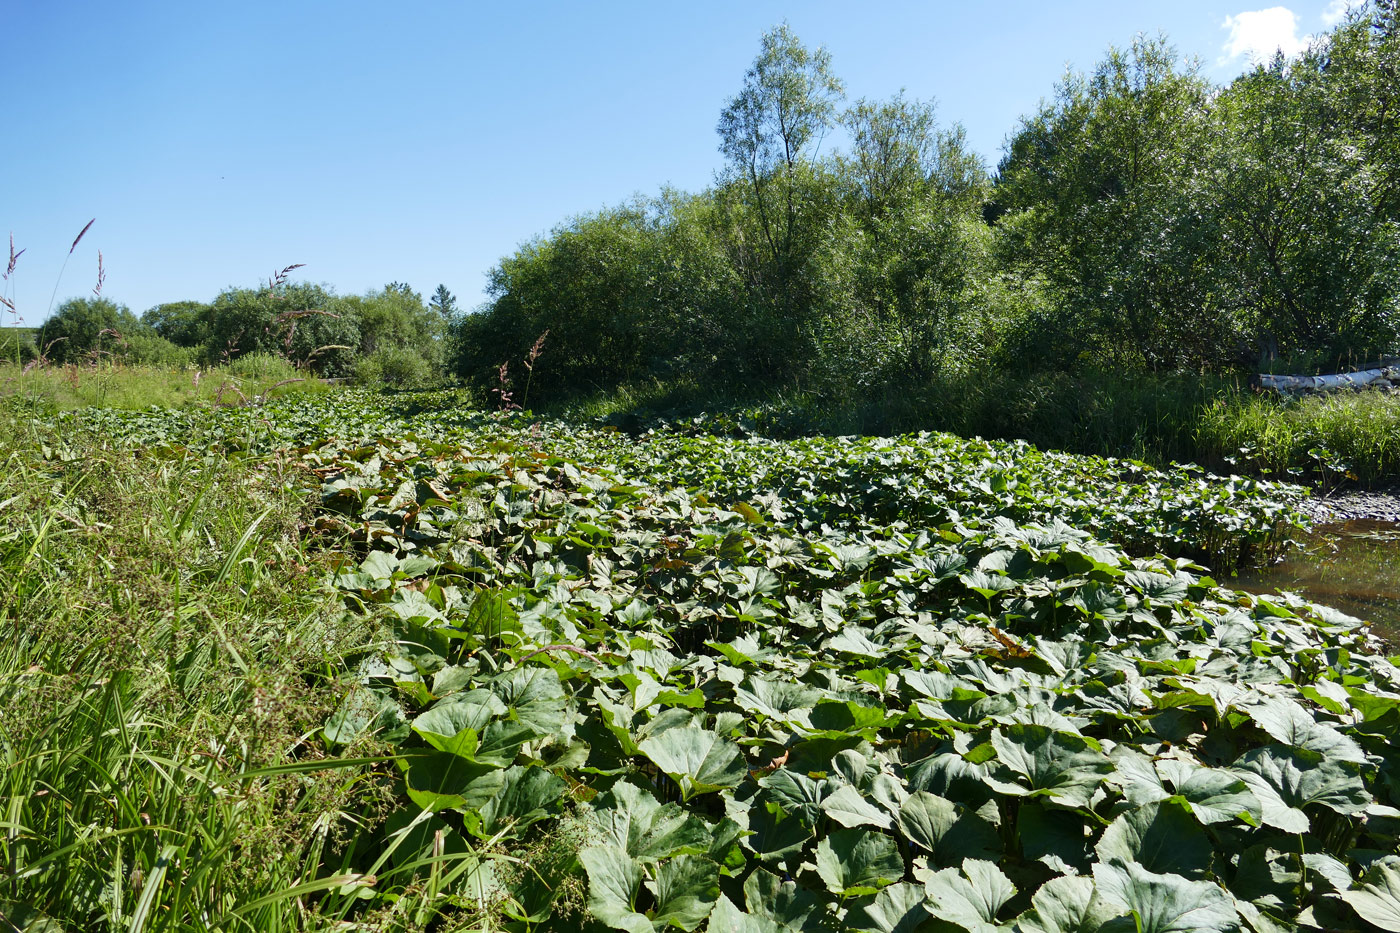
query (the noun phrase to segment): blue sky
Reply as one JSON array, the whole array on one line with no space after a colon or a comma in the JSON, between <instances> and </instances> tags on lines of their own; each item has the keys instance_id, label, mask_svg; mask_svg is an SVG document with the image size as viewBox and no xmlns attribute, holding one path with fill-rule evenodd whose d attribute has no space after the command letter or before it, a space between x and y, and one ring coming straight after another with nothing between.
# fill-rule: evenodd
<instances>
[{"instance_id":1,"label":"blue sky","mask_svg":"<svg viewBox=\"0 0 1400 933\"><path fill-rule=\"evenodd\" d=\"M721 163L714 129L722 104L738 90L764 30L785 19L808 46L826 45L852 99L906 93L938 101L941 123L962 122L974 147L994 166L1005 138L1066 70L1089 70L1110 45L1127 45L1137 32L1165 32L1182 54L1201 58L1206 75L1223 83L1247 65L1250 49L1294 51L1340 15L1346 0L1295 0L1275 8L1247 0L966 4L832 0L660 3L245 2L231 4L10 0L0 83L7 91L6 141L0 148L0 238L13 231L15 248L26 250L4 292L30 325L44 319L57 281L59 299L92 293L100 249L107 274L103 294L140 312L163 301L212 298L227 286L255 286L283 265L305 263L295 277L354 294L400 279L426 294L444 282L465 308L480 303L487 270L522 242L573 215L670 185L694 191L709 184ZM95 222L58 278L71 241L91 217Z\"/></svg>"}]
</instances>

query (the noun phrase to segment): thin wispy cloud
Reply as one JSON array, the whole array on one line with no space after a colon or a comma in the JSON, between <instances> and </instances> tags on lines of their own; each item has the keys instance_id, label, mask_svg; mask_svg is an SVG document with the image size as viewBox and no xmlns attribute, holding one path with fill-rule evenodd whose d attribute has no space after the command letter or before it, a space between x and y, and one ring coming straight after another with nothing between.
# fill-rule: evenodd
<instances>
[{"instance_id":1,"label":"thin wispy cloud","mask_svg":"<svg viewBox=\"0 0 1400 933\"><path fill-rule=\"evenodd\" d=\"M1332 0L1327 9L1322 13L1321 18L1324 24L1329 27L1335 26L1345 18L1351 4L1351 0Z\"/></svg>"},{"instance_id":2,"label":"thin wispy cloud","mask_svg":"<svg viewBox=\"0 0 1400 933\"><path fill-rule=\"evenodd\" d=\"M1286 7L1278 6L1262 10L1243 12L1226 18L1221 27L1229 31L1229 36L1223 47L1222 65L1246 59L1252 63L1268 60L1281 50L1288 58L1305 51L1312 36L1298 34L1299 23L1297 15ZM1329 6L1328 15L1333 10Z\"/></svg>"}]
</instances>

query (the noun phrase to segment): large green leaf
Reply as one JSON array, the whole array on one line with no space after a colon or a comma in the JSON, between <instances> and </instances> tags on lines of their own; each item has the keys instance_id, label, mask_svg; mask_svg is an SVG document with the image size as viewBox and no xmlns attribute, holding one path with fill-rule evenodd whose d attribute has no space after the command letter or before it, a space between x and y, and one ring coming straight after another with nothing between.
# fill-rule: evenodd
<instances>
[{"instance_id":1,"label":"large green leaf","mask_svg":"<svg viewBox=\"0 0 1400 933\"><path fill-rule=\"evenodd\" d=\"M491 683L491 688L507 706L510 718L529 728L534 736L547 736L557 733L563 725L567 701L558 674L549 667L531 666L507 671Z\"/></svg>"},{"instance_id":2,"label":"large green leaf","mask_svg":"<svg viewBox=\"0 0 1400 933\"><path fill-rule=\"evenodd\" d=\"M904 863L892 838L883 834L862 829L844 829L833 832L819 841L816 856L816 866L818 873L831 892L843 897L875 894L880 888L898 881L904 875Z\"/></svg>"},{"instance_id":3,"label":"large green leaf","mask_svg":"<svg viewBox=\"0 0 1400 933\"><path fill-rule=\"evenodd\" d=\"M1043 795L1063 806L1087 806L1091 796L1106 775L1113 772L1114 766L1103 753L1091 747L1084 738L1039 725L1019 724L993 731L991 739L1000 766L988 783L1000 792L1018 795Z\"/></svg>"},{"instance_id":4,"label":"large green leaf","mask_svg":"<svg viewBox=\"0 0 1400 933\"><path fill-rule=\"evenodd\" d=\"M707 929L710 933L787 933L790 928L768 917L740 911L727 896L721 894L710 914Z\"/></svg>"},{"instance_id":5,"label":"large green leaf","mask_svg":"<svg viewBox=\"0 0 1400 933\"><path fill-rule=\"evenodd\" d=\"M1395 933L1400 930L1400 858L1392 855L1382 859L1368 869L1355 888L1341 892L1341 896L1363 920L1383 930Z\"/></svg>"},{"instance_id":6,"label":"large green leaf","mask_svg":"<svg viewBox=\"0 0 1400 933\"><path fill-rule=\"evenodd\" d=\"M656 905L652 913L653 924L659 929L669 925L685 931L692 931L709 915L719 895L719 869L715 863L703 857L688 855L679 855L657 864L655 879L644 882L655 898Z\"/></svg>"},{"instance_id":7,"label":"large green leaf","mask_svg":"<svg viewBox=\"0 0 1400 933\"><path fill-rule=\"evenodd\" d=\"M412 728L420 737L439 750L468 757L476 755L481 731L496 717L506 714L506 706L491 691L479 689L453 696L450 700L441 702L412 720Z\"/></svg>"},{"instance_id":8,"label":"large green leaf","mask_svg":"<svg viewBox=\"0 0 1400 933\"><path fill-rule=\"evenodd\" d=\"M587 847L579 853L579 860L587 874L589 881L588 909L599 921L613 928L633 933L653 933L653 925L647 917L635 909L643 875L642 870L625 852L615 846L601 845Z\"/></svg>"},{"instance_id":9,"label":"large green leaf","mask_svg":"<svg viewBox=\"0 0 1400 933\"><path fill-rule=\"evenodd\" d=\"M821 929L826 927L827 914L821 899L816 893L789 880L784 881L765 869L759 868L751 873L744 883L745 900L750 914L761 917L784 930Z\"/></svg>"},{"instance_id":10,"label":"large green leaf","mask_svg":"<svg viewBox=\"0 0 1400 933\"><path fill-rule=\"evenodd\" d=\"M1240 929L1238 914L1228 893L1216 884L1208 881L1193 881L1174 874L1157 874L1133 862L1100 863L1094 865L1094 878L1099 895L1108 903L1130 913L1135 920L1138 933L1237 933Z\"/></svg>"},{"instance_id":11,"label":"large green leaf","mask_svg":"<svg viewBox=\"0 0 1400 933\"><path fill-rule=\"evenodd\" d=\"M738 746L710 731L693 727L667 729L639 743L639 750L677 783L685 800L695 795L738 785L748 773Z\"/></svg>"},{"instance_id":12,"label":"large green leaf","mask_svg":"<svg viewBox=\"0 0 1400 933\"><path fill-rule=\"evenodd\" d=\"M1315 752L1323 756L1358 763L1365 763L1366 756L1356 741L1340 733L1333 727L1317 722L1314 716L1295 701L1285 698L1271 698L1248 708L1248 713L1257 725L1280 743Z\"/></svg>"},{"instance_id":13,"label":"large green leaf","mask_svg":"<svg viewBox=\"0 0 1400 933\"><path fill-rule=\"evenodd\" d=\"M1116 859L1126 862L1135 862L1156 873L1199 877L1208 869L1213 849L1211 842L1183 805L1168 800L1149 804L1124 812L1105 830L1096 848L1097 857L1105 863Z\"/></svg>"},{"instance_id":14,"label":"large green leaf","mask_svg":"<svg viewBox=\"0 0 1400 933\"><path fill-rule=\"evenodd\" d=\"M1264 823L1294 834L1307 833L1310 823L1304 808L1316 804L1346 815L1358 812L1372 800L1355 768L1337 759L1325 759L1320 754L1279 745L1269 745L1249 752L1232 767L1259 800Z\"/></svg>"},{"instance_id":15,"label":"large green leaf","mask_svg":"<svg viewBox=\"0 0 1400 933\"><path fill-rule=\"evenodd\" d=\"M476 811L467 811L466 822L472 833L484 839L490 839L505 831L514 832L548 817L558 810L568 786L561 778L540 767L528 765L508 767L503 774L503 785L499 791Z\"/></svg>"},{"instance_id":16,"label":"large green leaf","mask_svg":"<svg viewBox=\"0 0 1400 933\"><path fill-rule=\"evenodd\" d=\"M910 841L931 853L931 863L938 866L959 865L964 859L995 856L1000 846L1000 840L995 828L976 814L941 797L921 790L910 794L899 809L898 827Z\"/></svg>"},{"instance_id":17,"label":"large green leaf","mask_svg":"<svg viewBox=\"0 0 1400 933\"><path fill-rule=\"evenodd\" d=\"M889 815L865 799L855 787L846 783L821 801L821 809L835 822L846 827L870 826L883 829L891 827L892 821Z\"/></svg>"},{"instance_id":18,"label":"large green leaf","mask_svg":"<svg viewBox=\"0 0 1400 933\"><path fill-rule=\"evenodd\" d=\"M968 933L995 933L999 928L998 913L1016 895L1016 888L995 864L984 860L967 859L960 868L949 868L929 874L925 880L928 910L937 919L955 924Z\"/></svg>"},{"instance_id":19,"label":"large green leaf","mask_svg":"<svg viewBox=\"0 0 1400 933\"><path fill-rule=\"evenodd\" d=\"M900 882L884 888L874 895L860 900L852 909L846 920L846 929L863 933L915 933L930 921L931 915L927 907L926 889L920 885Z\"/></svg>"},{"instance_id":20,"label":"large green leaf","mask_svg":"<svg viewBox=\"0 0 1400 933\"><path fill-rule=\"evenodd\" d=\"M780 721L788 721L796 711L809 710L821 699L821 693L813 688L788 680L779 680L763 677L749 677L744 686L735 690L735 700L742 709ZM806 716L797 716L797 721L806 723Z\"/></svg>"},{"instance_id":21,"label":"large green leaf","mask_svg":"<svg viewBox=\"0 0 1400 933\"><path fill-rule=\"evenodd\" d=\"M766 792L769 798L778 803L787 813L797 817L810 827L815 828L823 814L822 803L834 790L832 782L825 778L815 778L807 774L782 767L759 779L758 783Z\"/></svg>"},{"instance_id":22,"label":"large green leaf","mask_svg":"<svg viewBox=\"0 0 1400 933\"><path fill-rule=\"evenodd\" d=\"M1017 920L1015 929L1020 933L1097 933L1120 912L1107 904L1099 897L1093 880L1083 876L1061 876L1044 883L1032 897L1032 908Z\"/></svg>"},{"instance_id":23,"label":"large green leaf","mask_svg":"<svg viewBox=\"0 0 1400 933\"><path fill-rule=\"evenodd\" d=\"M1263 814L1259 800L1239 776L1229 771L1195 766L1179 759L1163 759L1156 762L1156 771L1173 786L1176 795L1186 801L1197 820L1206 825L1237 819L1244 819L1248 822L1257 823Z\"/></svg>"},{"instance_id":24,"label":"large green leaf","mask_svg":"<svg viewBox=\"0 0 1400 933\"><path fill-rule=\"evenodd\" d=\"M368 734L383 733L385 738L393 740L404 721L404 715L397 701L380 690L357 688L348 695L339 709L327 719L323 732L327 741L336 745L350 745L362 736Z\"/></svg>"},{"instance_id":25,"label":"large green leaf","mask_svg":"<svg viewBox=\"0 0 1400 933\"><path fill-rule=\"evenodd\" d=\"M405 788L409 798L421 808L436 810L452 808L467 809L480 808L501 790L505 782L504 769L495 763L471 760L448 752L434 751L414 756L406 762Z\"/></svg>"},{"instance_id":26,"label":"large green leaf","mask_svg":"<svg viewBox=\"0 0 1400 933\"><path fill-rule=\"evenodd\" d=\"M674 803L661 805L646 791L628 782L619 782L606 794L594 802L590 819L603 842L615 845L637 860L652 861L683 853L699 854L709 851L714 834L705 821Z\"/></svg>"}]
</instances>

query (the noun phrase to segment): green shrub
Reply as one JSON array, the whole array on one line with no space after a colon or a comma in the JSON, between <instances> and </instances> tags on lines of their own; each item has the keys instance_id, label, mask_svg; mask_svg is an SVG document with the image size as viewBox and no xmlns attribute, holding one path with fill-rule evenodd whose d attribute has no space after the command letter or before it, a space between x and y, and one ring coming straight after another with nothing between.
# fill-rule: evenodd
<instances>
[{"instance_id":1,"label":"green shrub","mask_svg":"<svg viewBox=\"0 0 1400 933\"><path fill-rule=\"evenodd\" d=\"M143 365L172 368L182 368L195 364L196 352L194 348L178 346L166 338L150 333L138 333L129 337L126 342L126 346L121 354L124 362Z\"/></svg>"},{"instance_id":2,"label":"green shrub","mask_svg":"<svg viewBox=\"0 0 1400 933\"><path fill-rule=\"evenodd\" d=\"M37 353L34 341L34 330L27 328L2 328L0 332L0 361L25 363L35 358Z\"/></svg>"},{"instance_id":3,"label":"green shrub","mask_svg":"<svg viewBox=\"0 0 1400 933\"><path fill-rule=\"evenodd\" d=\"M377 350L358 360L353 368L352 377L357 385L375 385L380 384L397 388L420 387L432 382L435 368L415 350L407 347L385 347Z\"/></svg>"},{"instance_id":4,"label":"green shrub","mask_svg":"<svg viewBox=\"0 0 1400 933\"><path fill-rule=\"evenodd\" d=\"M264 351L259 351L236 357L226 366L227 372L233 376L243 378L268 379L276 380L301 378L303 374L284 358L273 353Z\"/></svg>"}]
</instances>

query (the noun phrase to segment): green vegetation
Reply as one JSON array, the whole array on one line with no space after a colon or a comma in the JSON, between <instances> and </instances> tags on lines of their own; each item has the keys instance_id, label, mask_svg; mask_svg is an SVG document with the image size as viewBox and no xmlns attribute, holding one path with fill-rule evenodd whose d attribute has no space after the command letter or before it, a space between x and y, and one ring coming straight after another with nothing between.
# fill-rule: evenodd
<instances>
[{"instance_id":1,"label":"green vegetation","mask_svg":"<svg viewBox=\"0 0 1400 933\"><path fill-rule=\"evenodd\" d=\"M338 296L324 287L286 283L291 266L276 280L259 289L236 288L225 291L208 304L190 301L161 304L138 317L124 306L103 297L68 300L41 327L0 329L0 359L19 364L57 365L111 363L179 370L208 369L250 358L276 358L284 371L294 366L297 375L344 376L401 387L441 382L446 358L447 326L456 300L441 286L433 304L425 306L420 295L400 282L362 296Z\"/></svg>"},{"instance_id":2,"label":"green vegetation","mask_svg":"<svg viewBox=\"0 0 1400 933\"><path fill-rule=\"evenodd\" d=\"M969 152L959 126L939 127L932 103L903 97L843 103L831 56L805 47L785 26L767 34L739 92L723 107L717 131L725 165L712 188L693 194L669 191L567 221L501 261L492 274L489 305L457 321L456 373L481 392L497 388L502 362L518 360L547 331L547 353L531 373L534 404L626 411L631 398L683 413L760 407L797 429L879 431L933 428L1120 455L1313 470L1307 451L1320 445L1342 460L1395 445L1353 405L1324 406L1345 428L1250 399L1238 390L1249 373L1298 365L1326 371L1400 349L1400 184L1394 74L1400 66L1400 33L1393 3L1362 4L1307 54L1260 64L1224 87L1212 86L1163 39L1138 38L1084 75L1071 75L1013 132L994 176ZM1261 463L1248 452L1267 446L1250 431L1260 418L1306 422L1307 446ZM1395 478L1394 462L1354 460L1358 476ZM1393 411L1388 401L1372 401L1366 411Z\"/></svg>"},{"instance_id":3,"label":"green vegetation","mask_svg":"<svg viewBox=\"0 0 1400 933\"><path fill-rule=\"evenodd\" d=\"M134 365L106 360L59 366L18 366L0 359L0 398L15 397L37 411L80 408L91 406L130 409L154 406L243 405L289 393L323 393L329 387L313 375L297 370L281 357L267 354L252 354L206 371L194 368L174 369L162 366Z\"/></svg>"},{"instance_id":4,"label":"green vegetation","mask_svg":"<svg viewBox=\"0 0 1400 933\"><path fill-rule=\"evenodd\" d=\"M1381 926L1396 896L1395 670L1354 618L1290 597L1251 597L1222 587L1193 556L1217 568L1278 551L1298 521L1299 488L939 435L785 441L714 436L698 423L639 435L473 411L460 395L341 393L271 399L259 407L72 411L40 416L17 401L6 402L0 614L15 629L0 664L10 714L0 725L7 800L0 898L10 919L68 929L470 929L1225 930Z\"/></svg>"},{"instance_id":5,"label":"green vegetation","mask_svg":"<svg viewBox=\"0 0 1400 933\"><path fill-rule=\"evenodd\" d=\"M1240 373L1300 358L1322 367L1394 347L1400 335L1397 10L1372 0L1296 62L1273 61L1215 89L1160 40L1141 39L1060 88L1013 136L994 179L923 100L843 101L831 59L781 27L771 32L717 126L726 167L710 190L644 198L571 221L500 261L483 311L464 315L443 285L428 304L403 282L357 297L275 275L265 286L134 313L99 295L65 302L40 329L0 331L0 624L9 627L0 654L0 919L16 931L777 931L1078 933L1400 929L1400 668L1362 621L1291 595L1251 596L1227 585L1234 570L1278 557L1305 526L1302 489L1264 474L1333 482L1400 476L1400 398L1374 393L1290 401L1250 393ZM393 390L330 390L320 376ZM468 388L424 393L452 371ZM839 125L849 148L818 147Z\"/></svg>"}]
</instances>

